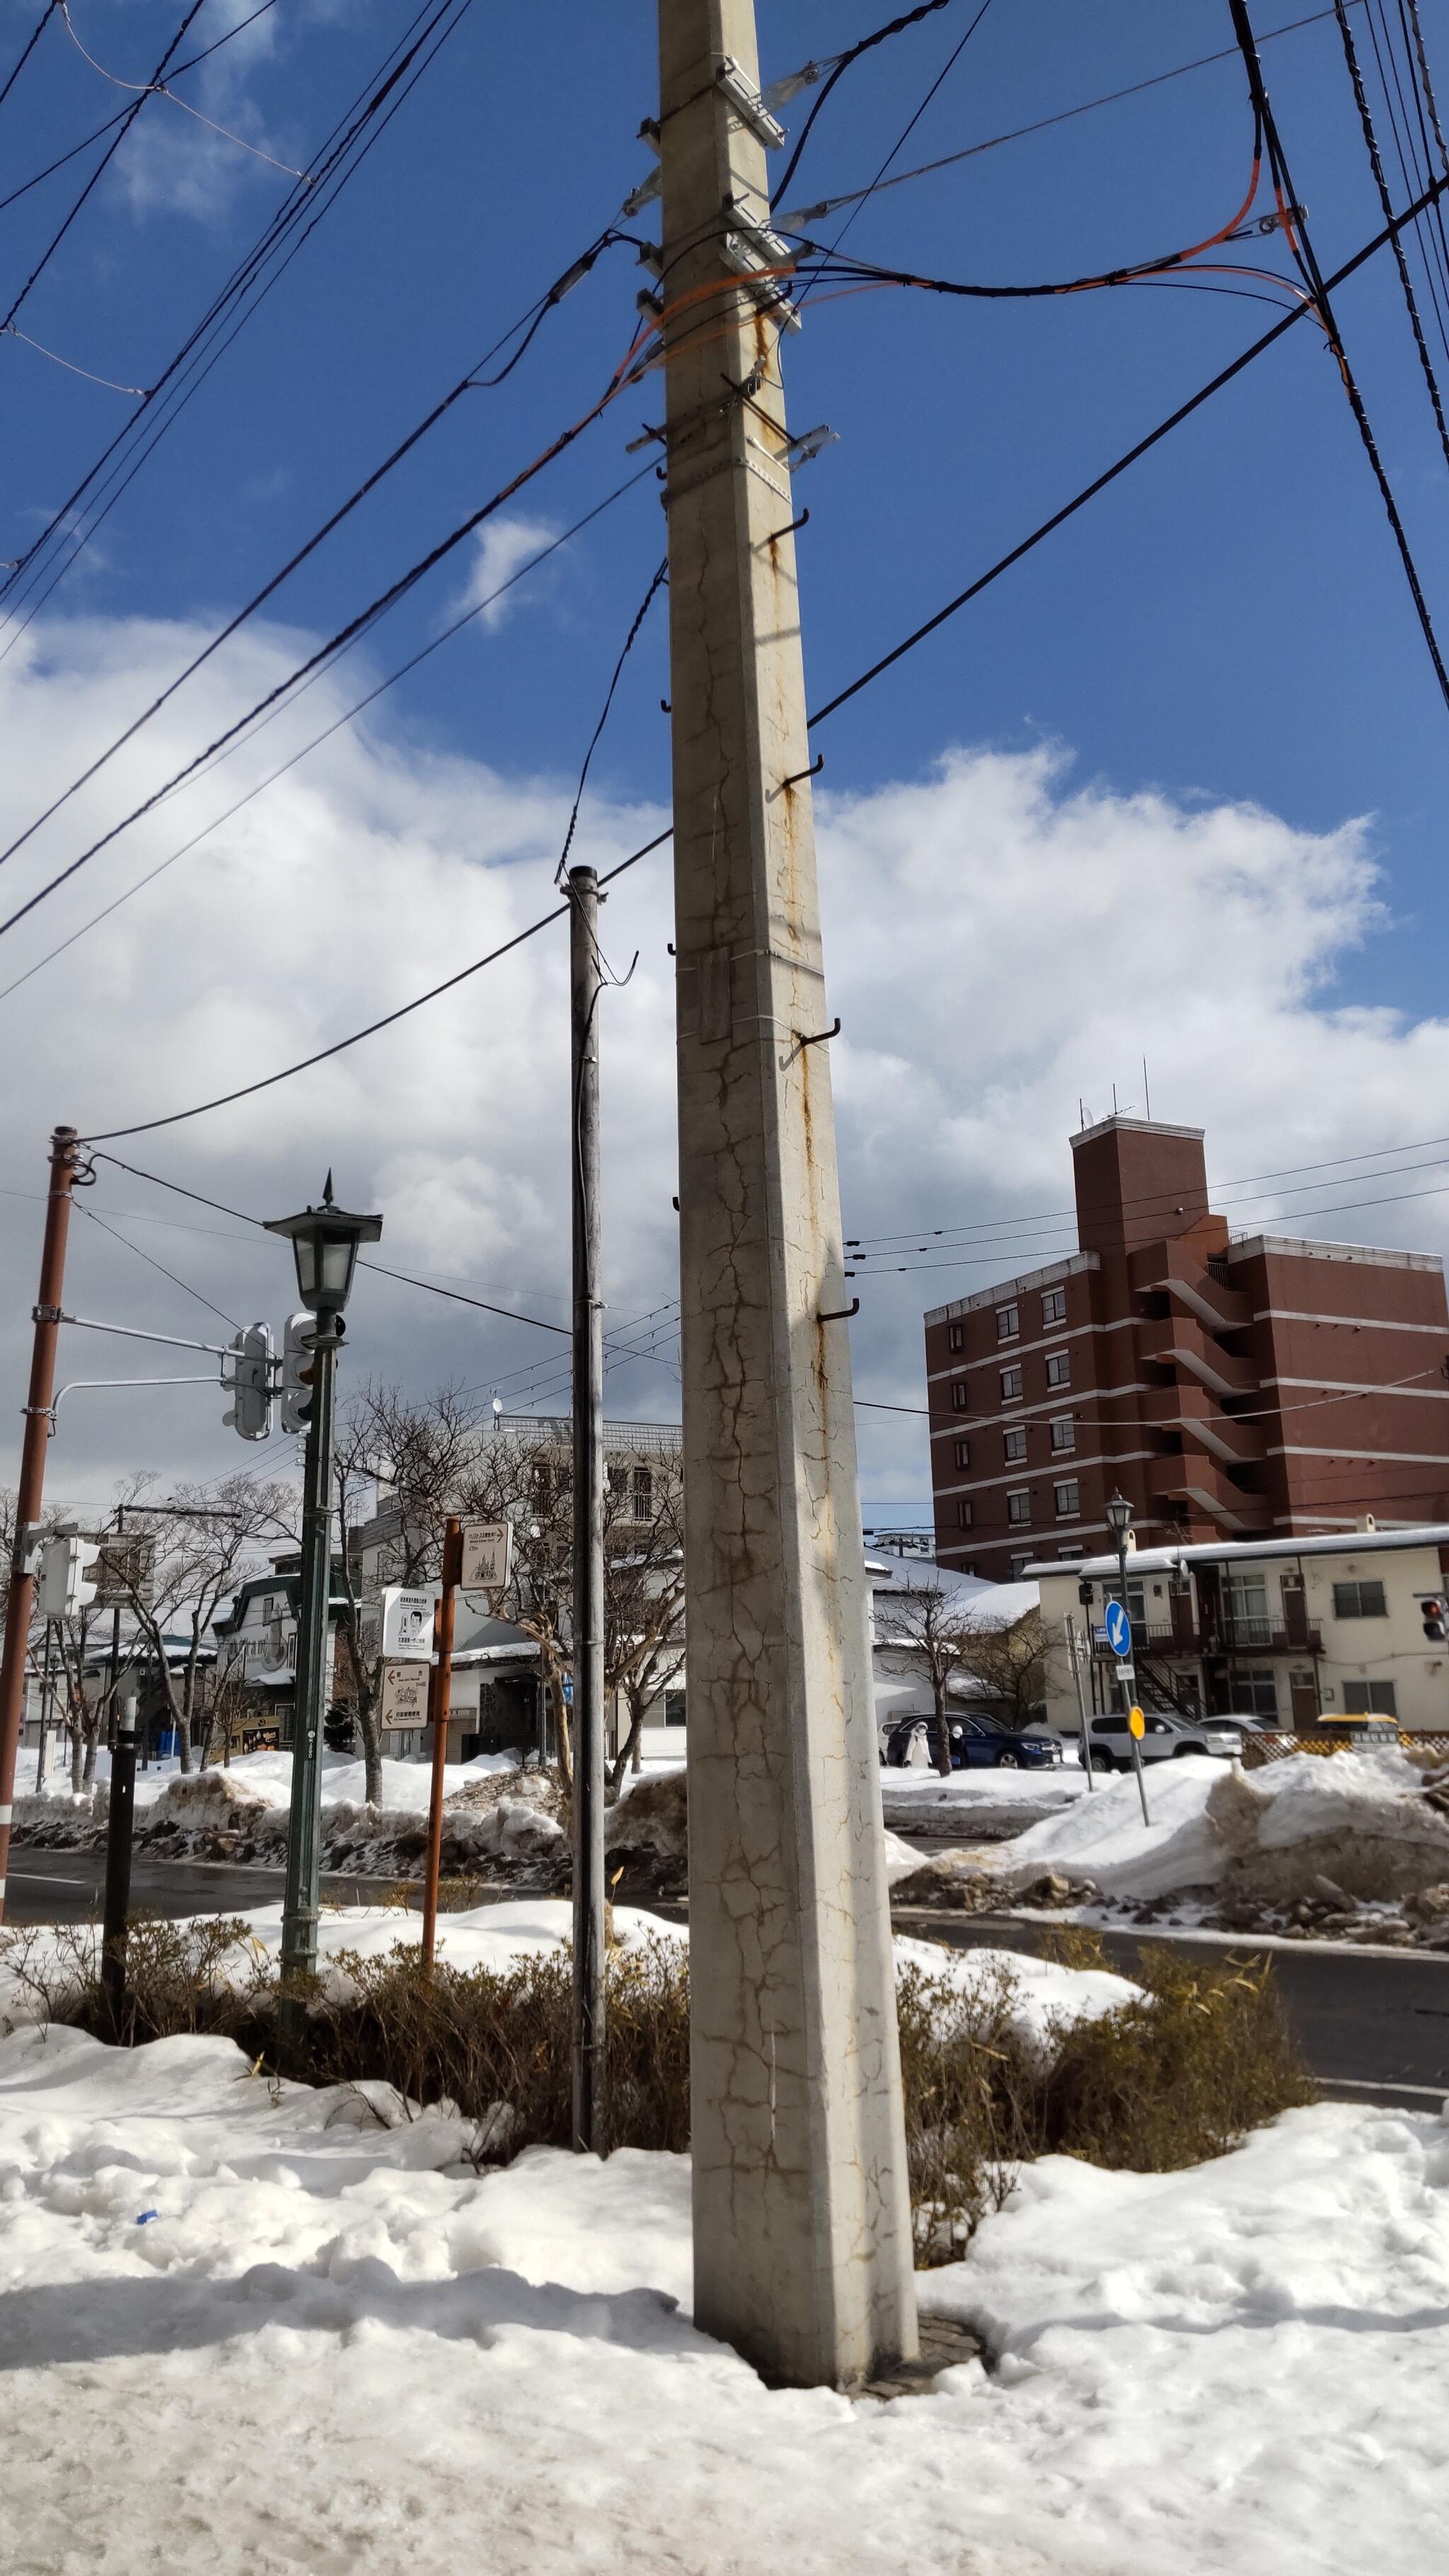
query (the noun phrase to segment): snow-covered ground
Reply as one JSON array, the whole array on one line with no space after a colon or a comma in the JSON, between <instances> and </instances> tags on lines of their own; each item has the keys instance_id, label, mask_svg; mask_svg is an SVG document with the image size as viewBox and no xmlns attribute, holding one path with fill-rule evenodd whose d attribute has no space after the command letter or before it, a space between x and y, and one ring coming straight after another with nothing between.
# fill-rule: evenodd
<instances>
[{"instance_id":1,"label":"snow-covered ground","mask_svg":"<svg viewBox=\"0 0 1449 2576\"><path fill-rule=\"evenodd\" d=\"M181 2037L125 2054L59 2027L0 2040L0 2364L6 2372L5 2564L40 2576L402 2576L422 2565L491 2567L511 2576L1203 2576L1438 2576L1449 2453L1441 2374L1449 2300L1449 2126L1441 2119L1333 2105L1289 2114L1230 2156L1185 2174L1134 2176L1053 2158L1031 2167L960 2265L921 2277L921 2303L974 2326L988 2354L895 2403L767 2389L737 2357L692 2327L688 2159L625 2150L606 2163L533 2149L501 2173L471 2170L466 2126L443 2109L412 2117L385 2087L271 2087L228 2041Z\"/></svg>"},{"instance_id":2,"label":"snow-covered ground","mask_svg":"<svg viewBox=\"0 0 1449 2576\"><path fill-rule=\"evenodd\" d=\"M183 1774L175 1758L136 1773L136 1806L152 1806L178 1781L211 1776L211 1769L265 1806L285 1809L290 1801L291 1752L263 1751L235 1757L229 1765L215 1765L206 1773ZM382 1762L383 1807L396 1812L426 1812L430 1798L431 1766L429 1762L388 1760ZM323 1805L361 1805L365 1787L364 1764L345 1755L326 1752L322 1762ZM504 1753L445 1766L445 1796L452 1796L475 1780L517 1768L513 1757ZM65 1801L71 1796L69 1772L51 1770L41 1792L46 1798ZM108 1784L110 1759L104 1748L97 1749L97 1785ZM33 1777L27 1782L23 1765L17 1777L17 1795L33 1795Z\"/></svg>"},{"instance_id":3,"label":"snow-covered ground","mask_svg":"<svg viewBox=\"0 0 1449 2576\"><path fill-rule=\"evenodd\" d=\"M964 1770L944 1779L933 1767L881 1767L882 1806L887 1826L897 1831L986 1838L1020 1834L1030 1826L1069 1807L1088 1794L1086 1776L1078 1766L1032 1772L1019 1770Z\"/></svg>"}]
</instances>

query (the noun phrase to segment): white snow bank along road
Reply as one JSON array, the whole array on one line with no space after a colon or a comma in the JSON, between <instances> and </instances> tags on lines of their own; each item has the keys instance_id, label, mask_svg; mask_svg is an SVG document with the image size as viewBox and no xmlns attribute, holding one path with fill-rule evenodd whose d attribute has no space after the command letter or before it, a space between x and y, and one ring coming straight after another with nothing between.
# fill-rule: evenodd
<instances>
[{"instance_id":1,"label":"white snow bank along road","mask_svg":"<svg viewBox=\"0 0 1449 2576\"><path fill-rule=\"evenodd\" d=\"M898 1968L914 1967L967 1993L1001 1979L1010 1982L1010 2027L1036 2057L1049 2055L1052 2026L1093 2019L1131 2001L1141 1991L1128 1980L1103 1970L1076 1971L1032 1956L986 1949L961 1952L927 1941L899 1937L894 1944ZM436 1954L442 1963L463 1972L478 1968L503 1971L525 1956L566 1951L572 1943L572 1906L566 1899L516 1899L439 1915ZM326 1907L318 1919L318 1964L332 1993L342 1998L354 1990L338 1954L382 1958L399 1945L416 1948L421 1942L421 1915L394 1907ZM79 1958L94 1958L99 1936L96 1926L35 1927L0 1941L0 2032L44 2018L42 2004L11 1963L22 1956L45 1978ZM246 1983L257 1963L275 1968L280 1958L283 1907L276 1904L250 1908L243 1917L251 1944L235 1953L235 1982ZM640 1909L613 1908L614 1933L625 1948L653 1941L687 1950L688 1929ZM213 1918L178 1919L176 1932L204 1928Z\"/></svg>"},{"instance_id":2,"label":"white snow bank along road","mask_svg":"<svg viewBox=\"0 0 1449 2576\"><path fill-rule=\"evenodd\" d=\"M1405 1893L1449 1880L1449 1815L1426 1794L1425 1772L1396 1749L1328 1756L1295 1755L1248 1772L1202 1755L1152 1764L1145 1775L1151 1824L1143 1825L1136 1781L1130 1774L993 1850L982 1865L1020 1885L1052 1869L1091 1879L1107 1895L1151 1899L1189 1888L1216 1886L1265 1897L1289 1899L1308 1890L1321 1873L1351 1894L1378 1896Z\"/></svg>"},{"instance_id":3,"label":"white snow bank along road","mask_svg":"<svg viewBox=\"0 0 1449 2576\"><path fill-rule=\"evenodd\" d=\"M1338 2106L1293 2113L1222 2161L1170 2177L1108 2174L1057 2158L1035 2166L964 2264L922 2278L922 2299L984 2328L997 2368L949 2371L933 2395L882 2405L821 2392L774 2392L691 2325L688 2160L624 2151L606 2164L535 2149L503 2173L477 2175L459 2161L464 2125L440 2109L411 2121L387 2088L269 2088L228 2042L182 2037L124 2054L58 2027L0 2041L0 2349L6 2424L4 2563L36 2576L403 2576L423 2565L486 2567L513 2576L1069 2576L1439 2576L1449 2445L1441 2365L1449 2307L1449 2133L1441 2121Z\"/></svg>"}]
</instances>

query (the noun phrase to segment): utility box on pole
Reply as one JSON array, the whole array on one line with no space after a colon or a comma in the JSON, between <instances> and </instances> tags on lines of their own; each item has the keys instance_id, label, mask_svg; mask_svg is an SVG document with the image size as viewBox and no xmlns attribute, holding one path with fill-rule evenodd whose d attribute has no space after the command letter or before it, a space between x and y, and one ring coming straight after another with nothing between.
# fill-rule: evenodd
<instances>
[{"instance_id":1,"label":"utility box on pole","mask_svg":"<svg viewBox=\"0 0 1449 2576\"><path fill-rule=\"evenodd\" d=\"M686 1553L695 2317L776 2380L850 2387L917 2349L911 2234L859 1501L794 549L792 488L778 349L791 316L768 244L767 118L759 110L753 0L660 0L663 252L674 794Z\"/></svg>"}]
</instances>

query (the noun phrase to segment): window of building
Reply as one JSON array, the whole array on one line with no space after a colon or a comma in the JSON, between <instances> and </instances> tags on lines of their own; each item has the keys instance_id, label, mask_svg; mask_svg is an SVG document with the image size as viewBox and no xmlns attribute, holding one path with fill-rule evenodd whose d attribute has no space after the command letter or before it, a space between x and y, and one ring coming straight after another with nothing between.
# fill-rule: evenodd
<instances>
[{"instance_id":1,"label":"window of building","mask_svg":"<svg viewBox=\"0 0 1449 2576\"><path fill-rule=\"evenodd\" d=\"M1027 1454L1027 1435L1024 1427L1007 1430L1003 1435L1003 1456L1008 1463L1025 1461Z\"/></svg>"},{"instance_id":2,"label":"window of building","mask_svg":"<svg viewBox=\"0 0 1449 2576\"><path fill-rule=\"evenodd\" d=\"M634 1465L632 1473L632 1496L634 1512L637 1518L645 1520L651 1516L653 1501L653 1473L648 1465Z\"/></svg>"},{"instance_id":3,"label":"window of building","mask_svg":"<svg viewBox=\"0 0 1449 2576\"><path fill-rule=\"evenodd\" d=\"M1396 1686L1392 1681L1345 1682L1343 1693L1345 1714L1397 1717Z\"/></svg>"},{"instance_id":4,"label":"window of building","mask_svg":"<svg viewBox=\"0 0 1449 2576\"><path fill-rule=\"evenodd\" d=\"M1009 1493L1007 1499L1007 1515L1009 1523L1022 1524L1029 1522L1031 1515L1031 1503L1029 1490L1024 1489Z\"/></svg>"},{"instance_id":5,"label":"window of building","mask_svg":"<svg viewBox=\"0 0 1449 2576\"><path fill-rule=\"evenodd\" d=\"M1057 1482L1054 1487L1055 1508L1058 1516L1074 1516L1080 1511L1079 1483L1076 1478Z\"/></svg>"},{"instance_id":6,"label":"window of building","mask_svg":"<svg viewBox=\"0 0 1449 2576\"><path fill-rule=\"evenodd\" d=\"M683 1689L666 1690L664 1695L665 1725L669 1727L683 1727L686 1723L686 1693Z\"/></svg>"},{"instance_id":7,"label":"window of building","mask_svg":"<svg viewBox=\"0 0 1449 2576\"><path fill-rule=\"evenodd\" d=\"M1387 1616L1387 1608L1384 1582L1380 1581L1335 1582L1333 1586L1334 1617L1342 1619Z\"/></svg>"},{"instance_id":8,"label":"window of building","mask_svg":"<svg viewBox=\"0 0 1449 2576\"><path fill-rule=\"evenodd\" d=\"M1016 1581L1021 1579L1027 1566L1033 1561L1030 1554L1012 1555L1010 1560L1011 1568L1011 1580Z\"/></svg>"},{"instance_id":9,"label":"window of building","mask_svg":"<svg viewBox=\"0 0 1449 2576\"><path fill-rule=\"evenodd\" d=\"M965 1337L963 1324L959 1322L951 1322L948 1328L948 1347L953 1354L963 1350Z\"/></svg>"},{"instance_id":10,"label":"window of building","mask_svg":"<svg viewBox=\"0 0 1449 2576\"><path fill-rule=\"evenodd\" d=\"M1260 1572L1230 1571L1227 1576L1226 1595L1230 1627L1230 1641L1240 1646L1262 1646L1272 1641L1272 1623L1269 1613L1266 1577Z\"/></svg>"},{"instance_id":11,"label":"window of building","mask_svg":"<svg viewBox=\"0 0 1449 2576\"><path fill-rule=\"evenodd\" d=\"M973 1524L973 1503L968 1497L957 1498L956 1507L956 1525L962 1529L969 1529Z\"/></svg>"},{"instance_id":12,"label":"window of building","mask_svg":"<svg viewBox=\"0 0 1449 2576\"><path fill-rule=\"evenodd\" d=\"M1068 1562L1080 1560L1085 1552L1083 1547L1079 1542L1069 1545L1060 1545L1057 1550L1058 1559Z\"/></svg>"},{"instance_id":13,"label":"window of building","mask_svg":"<svg viewBox=\"0 0 1449 2576\"><path fill-rule=\"evenodd\" d=\"M1052 1451L1060 1454L1074 1451L1076 1444L1076 1429L1074 1417L1062 1417L1053 1420L1050 1426L1050 1444Z\"/></svg>"},{"instance_id":14,"label":"window of building","mask_svg":"<svg viewBox=\"0 0 1449 2576\"><path fill-rule=\"evenodd\" d=\"M1233 1708L1240 1713L1275 1719L1279 1713L1276 1677L1272 1668L1255 1670L1238 1670L1231 1684Z\"/></svg>"},{"instance_id":15,"label":"window of building","mask_svg":"<svg viewBox=\"0 0 1449 2576\"><path fill-rule=\"evenodd\" d=\"M1066 1320L1066 1291L1060 1287L1043 1293L1041 1303L1043 1326L1049 1326Z\"/></svg>"},{"instance_id":16,"label":"window of building","mask_svg":"<svg viewBox=\"0 0 1449 2576\"><path fill-rule=\"evenodd\" d=\"M996 1317L998 1340L1016 1337L1020 1330L1019 1307L1013 1302L996 1310Z\"/></svg>"},{"instance_id":17,"label":"window of building","mask_svg":"<svg viewBox=\"0 0 1449 2576\"><path fill-rule=\"evenodd\" d=\"M953 1382L951 1390L952 1408L959 1412L967 1410L968 1402L968 1390L965 1382L958 1380Z\"/></svg>"},{"instance_id":18,"label":"window of building","mask_svg":"<svg viewBox=\"0 0 1449 2576\"><path fill-rule=\"evenodd\" d=\"M1002 1402L1020 1399L1023 1389L1021 1366L1013 1366L1000 1370L1000 1393Z\"/></svg>"},{"instance_id":19,"label":"window of building","mask_svg":"<svg viewBox=\"0 0 1449 2576\"><path fill-rule=\"evenodd\" d=\"M957 1470L967 1470L970 1465L970 1441L959 1437L954 1443L953 1450L954 1464Z\"/></svg>"},{"instance_id":20,"label":"window of building","mask_svg":"<svg viewBox=\"0 0 1449 2576\"><path fill-rule=\"evenodd\" d=\"M1048 1387L1068 1387L1071 1383L1071 1358L1068 1352L1057 1352L1048 1355L1046 1363L1046 1376Z\"/></svg>"}]
</instances>

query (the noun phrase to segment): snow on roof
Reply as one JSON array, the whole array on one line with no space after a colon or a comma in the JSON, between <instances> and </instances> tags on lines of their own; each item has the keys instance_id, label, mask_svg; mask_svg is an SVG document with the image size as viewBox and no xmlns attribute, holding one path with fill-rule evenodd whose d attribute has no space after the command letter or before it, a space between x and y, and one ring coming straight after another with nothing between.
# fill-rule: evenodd
<instances>
[{"instance_id":1,"label":"snow on roof","mask_svg":"<svg viewBox=\"0 0 1449 2576\"><path fill-rule=\"evenodd\" d=\"M1354 1556L1368 1552L1409 1548L1449 1546L1449 1523L1435 1523L1394 1529L1349 1530L1313 1537L1191 1543L1172 1547L1128 1550L1128 1574L1170 1572L1178 1567L1309 1556ZM1028 1577L1117 1578L1119 1570L1116 1553L1078 1560L1041 1562L1024 1569Z\"/></svg>"}]
</instances>

